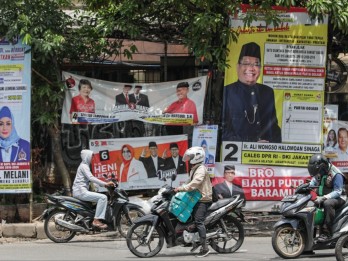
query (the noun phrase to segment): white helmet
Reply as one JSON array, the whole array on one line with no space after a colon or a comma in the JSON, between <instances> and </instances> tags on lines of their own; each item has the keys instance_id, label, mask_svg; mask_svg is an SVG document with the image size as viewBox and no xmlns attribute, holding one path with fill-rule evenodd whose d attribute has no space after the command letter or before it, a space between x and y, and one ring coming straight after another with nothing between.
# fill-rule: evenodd
<instances>
[{"instance_id":1,"label":"white helmet","mask_svg":"<svg viewBox=\"0 0 348 261\"><path fill-rule=\"evenodd\" d=\"M192 164L195 164L203 162L205 159L205 152L203 148L198 146L196 147L192 147L186 150L183 156L183 160L184 162L188 161Z\"/></svg>"}]
</instances>

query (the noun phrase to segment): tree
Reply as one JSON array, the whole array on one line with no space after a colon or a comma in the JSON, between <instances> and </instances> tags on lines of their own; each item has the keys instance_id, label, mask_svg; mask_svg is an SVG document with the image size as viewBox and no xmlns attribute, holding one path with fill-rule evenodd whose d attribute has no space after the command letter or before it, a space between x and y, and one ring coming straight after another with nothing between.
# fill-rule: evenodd
<instances>
[{"instance_id":1,"label":"tree","mask_svg":"<svg viewBox=\"0 0 348 261\"><path fill-rule=\"evenodd\" d=\"M58 172L62 175L63 184L67 194L71 194L71 180L66 166L63 160L61 151L60 128L59 122L62 105L64 85L61 79L61 66L66 62L78 62L98 60L102 57L108 55L121 55L122 39L118 40L108 41L104 31L97 28L91 23L86 23L79 9L71 16L66 14L63 10L76 8L70 0L27 0L23 1L11 0L2 0L0 14L0 36L12 39L19 35L24 43L31 46L32 60L32 124L40 126L34 129L42 131L32 132L32 140L44 131L50 137L52 144L54 161ZM136 49L132 46L122 53L129 57Z\"/></svg>"}]
</instances>

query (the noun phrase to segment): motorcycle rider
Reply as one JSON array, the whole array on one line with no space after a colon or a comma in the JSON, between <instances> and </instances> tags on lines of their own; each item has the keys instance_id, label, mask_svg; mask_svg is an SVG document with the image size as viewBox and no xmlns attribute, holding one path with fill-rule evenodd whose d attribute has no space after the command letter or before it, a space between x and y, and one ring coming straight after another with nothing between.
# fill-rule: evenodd
<instances>
[{"instance_id":1,"label":"motorcycle rider","mask_svg":"<svg viewBox=\"0 0 348 261\"><path fill-rule=\"evenodd\" d=\"M97 202L94 220L92 225L100 229L106 229L107 225L101 222L102 219L105 219L105 215L107 204L107 196L104 194L89 191L90 182L106 187L110 186L114 186L113 181L105 182L93 176L90 169L91 160L93 155L93 151L85 149L81 151L81 157L82 161L79 166L76 174L72 189L73 189L73 195L74 197L83 201Z\"/></svg>"},{"instance_id":2,"label":"motorcycle rider","mask_svg":"<svg viewBox=\"0 0 348 261\"><path fill-rule=\"evenodd\" d=\"M324 211L324 223L322 227L318 242L322 242L330 239L331 235L331 225L334 219L335 215L335 210L339 208L345 204L346 200L346 195L344 186L345 184L345 177L338 168L333 165L329 161L324 155L318 153L312 155L308 163L308 171L312 178L310 182L310 186L319 186L317 193L319 194L314 203L319 206L323 205Z\"/></svg>"},{"instance_id":3,"label":"motorcycle rider","mask_svg":"<svg viewBox=\"0 0 348 261\"><path fill-rule=\"evenodd\" d=\"M183 161L185 162L189 161L190 165L189 179L187 184L185 184L179 187L175 188L175 192L184 191L188 191L199 190L202 196L195 206L192 213L194 220L195 224L199 234L202 247L199 253L196 257L203 257L207 256L210 252L207 244L206 235L206 229L204 223L207 213L208 209L212 203L212 186L209 175L205 166L204 167L205 153L203 147L192 147L187 149L183 156ZM192 252L197 248L195 247L190 251Z\"/></svg>"}]
</instances>

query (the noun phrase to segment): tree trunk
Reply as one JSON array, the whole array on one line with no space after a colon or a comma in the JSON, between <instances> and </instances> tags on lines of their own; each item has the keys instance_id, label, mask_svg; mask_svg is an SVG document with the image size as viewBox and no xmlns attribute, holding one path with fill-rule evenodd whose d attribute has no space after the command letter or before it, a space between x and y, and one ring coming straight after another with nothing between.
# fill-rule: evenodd
<instances>
[{"instance_id":1,"label":"tree trunk","mask_svg":"<svg viewBox=\"0 0 348 261\"><path fill-rule=\"evenodd\" d=\"M59 172L62 177L62 181L64 186L65 191L65 195L70 196L72 195L71 188L71 180L69 172L67 169L62 156L61 143L61 139L60 130L56 128L53 126L49 126L48 129L49 135L52 141L53 145L53 152L54 162L56 166L57 171Z\"/></svg>"}]
</instances>

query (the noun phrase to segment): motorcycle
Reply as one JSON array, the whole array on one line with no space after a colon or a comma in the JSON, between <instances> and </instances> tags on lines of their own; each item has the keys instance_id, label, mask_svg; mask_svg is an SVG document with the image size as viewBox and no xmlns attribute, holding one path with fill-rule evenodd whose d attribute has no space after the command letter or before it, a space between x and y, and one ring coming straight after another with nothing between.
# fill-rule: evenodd
<instances>
[{"instance_id":1,"label":"motorcycle","mask_svg":"<svg viewBox=\"0 0 348 261\"><path fill-rule=\"evenodd\" d=\"M348 227L346 227L340 231L344 234L341 236L340 236L336 244L335 249L335 253L336 259L337 261L341 261L348 260Z\"/></svg>"},{"instance_id":2,"label":"motorcycle","mask_svg":"<svg viewBox=\"0 0 348 261\"><path fill-rule=\"evenodd\" d=\"M91 232L118 231L124 237L126 237L126 233L132 223L138 218L145 215L145 213L141 206L129 202L128 194L123 190L118 188L119 184L114 175L108 180L114 182L114 187L107 187L108 197L108 201L105 218L105 222L108 226L106 230L101 230L93 226L92 225L95 213L95 207L96 205L91 202L82 201L73 197L66 196L48 195L47 193L47 200L50 207L45 210L43 214L44 224L44 230L48 238L54 242L59 243L66 243L75 237L76 233L87 234Z\"/></svg>"},{"instance_id":3,"label":"motorcycle","mask_svg":"<svg viewBox=\"0 0 348 261\"><path fill-rule=\"evenodd\" d=\"M323 210L314 205L310 205L309 202L311 202L312 196L311 192L319 187L310 186L309 183L304 183L297 187L294 194L286 196L281 200L283 202L280 208L280 213L282 214L282 218L274 225L274 232L272 236L272 245L275 252L281 257L285 259L296 258L305 253L311 253L315 250L334 249L338 242L339 238L343 235L348 228L348 202L339 209L336 209L335 218L332 224L332 237L326 241L317 241L320 234L320 227L323 223ZM342 244L346 247L347 243Z\"/></svg>"},{"instance_id":4,"label":"motorcycle","mask_svg":"<svg viewBox=\"0 0 348 261\"><path fill-rule=\"evenodd\" d=\"M137 219L128 231L126 239L129 250L137 257L152 257L158 254L161 250L165 240L168 248L177 246L192 247L191 253L201 245L198 233L192 218L185 223L180 222L169 210L170 201L175 194L172 185L166 185L160 189L151 209L151 213ZM245 220L241 209L244 199L239 199L239 195L228 199L222 199L212 204L208 211L205 221L207 232L206 238L209 245L218 253L230 253L234 252L240 248L244 240L244 229L242 224ZM172 183L175 179L176 173L171 176Z\"/></svg>"}]
</instances>

